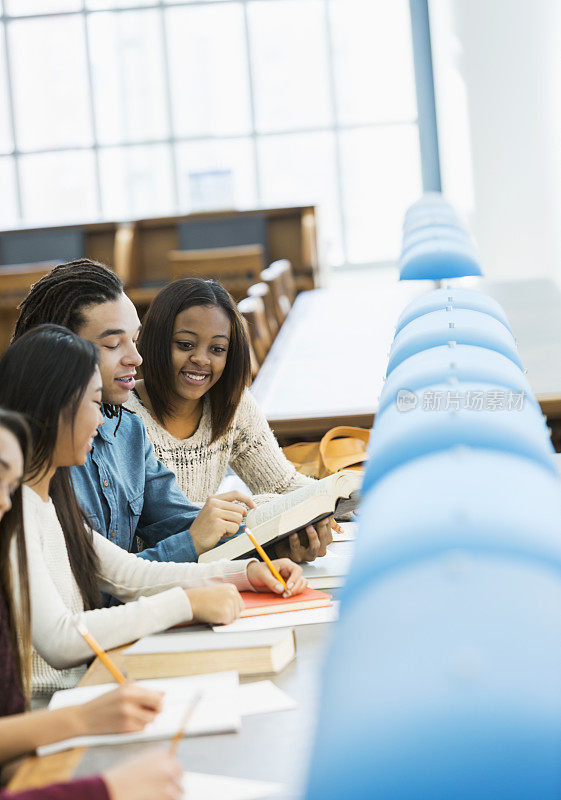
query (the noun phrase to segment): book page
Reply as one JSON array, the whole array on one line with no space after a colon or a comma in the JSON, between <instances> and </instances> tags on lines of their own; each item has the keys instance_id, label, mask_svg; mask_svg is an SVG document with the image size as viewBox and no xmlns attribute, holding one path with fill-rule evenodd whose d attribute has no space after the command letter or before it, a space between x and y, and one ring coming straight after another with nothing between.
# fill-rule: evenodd
<instances>
[{"instance_id":1,"label":"book page","mask_svg":"<svg viewBox=\"0 0 561 800\"><path fill-rule=\"evenodd\" d=\"M361 472L343 471L282 495L278 495L275 499L255 509L250 510L247 515L245 521L248 527L252 529L283 513L309 498L318 495L338 496L339 490L342 496L358 489L362 481Z\"/></svg>"}]
</instances>

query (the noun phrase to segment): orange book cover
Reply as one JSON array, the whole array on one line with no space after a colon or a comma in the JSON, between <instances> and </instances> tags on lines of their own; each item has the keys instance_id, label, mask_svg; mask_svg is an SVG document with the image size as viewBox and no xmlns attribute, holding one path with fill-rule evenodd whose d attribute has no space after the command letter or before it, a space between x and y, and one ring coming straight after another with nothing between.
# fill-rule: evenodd
<instances>
[{"instance_id":1,"label":"orange book cover","mask_svg":"<svg viewBox=\"0 0 561 800\"><path fill-rule=\"evenodd\" d=\"M240 617L245 617L284 612L317 608L332 605L332 596L326 593L312 588L306 588L302 593L287 598L269 593L241 592L245 608Z\"/></svg>"}]
</instances>

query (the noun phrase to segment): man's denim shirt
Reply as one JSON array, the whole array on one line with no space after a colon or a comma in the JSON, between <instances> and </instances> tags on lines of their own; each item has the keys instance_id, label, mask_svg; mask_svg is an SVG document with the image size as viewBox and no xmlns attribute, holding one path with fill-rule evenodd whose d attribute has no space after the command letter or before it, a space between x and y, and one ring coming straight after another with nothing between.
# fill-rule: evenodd
<instances>
[{"instance_id":1,"label":"man's denim shirt","mask_svg":"<svg viewBox=\"0 0 561 800\"><path fill-rule=\"evenodd\" d=\"M118 420L105 418L105 422L99 430L85 465L72 467L72 478L79 502L94 529L127 551L134 553L138 552L135 537L139 537L146 546L138 555L149 560L184 562L196 562L198 557L188 529L201 509L189 501L178 485L175 475L156 458L142 421L132 413L123 410L121 423L115 437L115 431Z\"/></svg>"}]
</instances>

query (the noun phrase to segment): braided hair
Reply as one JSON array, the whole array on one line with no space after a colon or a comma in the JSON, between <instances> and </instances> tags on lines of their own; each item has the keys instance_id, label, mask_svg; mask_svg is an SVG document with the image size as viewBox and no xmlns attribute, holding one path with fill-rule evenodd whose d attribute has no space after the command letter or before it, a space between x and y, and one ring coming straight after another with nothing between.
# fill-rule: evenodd
<instances>
[{"instance_id":1,"label":"braided hair","mask_svg":"<svg viewBox=\"0 0 561 800\"><path fill-rule=\"evenodd\" d=\"M123 282L114 272L102 263L85 258L80 258L57 266L32 286L27 296L18 306L19 316L15 326L12 342L18 339L29 330L41 324L55 324L63 326L78 334L80 330L86 322L84 311L88 307L118 300L124 290ZM104 413L109 420L118 416L118 423L115 430L116 435L121 420L122 407L104 403Z\"/></svg>"},{"instance_id":2,"label":"braided hair","mask_svg":"<svg viewBox=\"0 0 561 800\"><path fill-rule=\"evenodd\" d=\"M86 321L83 312L86 307L112 301L118 300L123 291L123 283L115 273L103 264L89 259L78 259L57 266L32 286L29 293L19 306L19 317L16 324L12 342L29 330L41 324L56 324L65 326L77 334Z\"/></svg>"}]
</instances>

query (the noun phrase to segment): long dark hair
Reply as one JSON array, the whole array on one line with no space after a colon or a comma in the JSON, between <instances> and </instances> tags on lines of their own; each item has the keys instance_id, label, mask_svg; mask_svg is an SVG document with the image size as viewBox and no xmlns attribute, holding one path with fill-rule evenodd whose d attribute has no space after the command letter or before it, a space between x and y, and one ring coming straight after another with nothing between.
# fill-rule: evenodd
<instances>
[{"instance_id":1,"label":"long dark hair","mask_svg":"<svg viewBox=\"0 0 561 800\"><path fill-rule=\"evenodd\" d=\"M37 479L51 466L59 428L59 419L61 412L68 414L68 424L73 425L79 404L97 365L98 358L96 346L63 327L56 325L40 325L22 336L10 346L0 361L0 405L24 415L31 429L33 452L26 474L26 481ZM69 467L59 467L51 481L49 491L65 537L71 568L82 596L86 610L98 607L100 599L98 585L99 566L87 520L78 503L72 481Z\"/></svg>"},{"instance_id":2,"label":"long dark hair","mask_svg":"<svg viewBox=\"0 0 561 800\"><path fill-rule=\"evenodd\" d=\"M19 316L15 326L12 342L36 326L44 324L53 324L63 326L78 334L86 321L84 310L89 307L118 300L124 291L123 282L114 272L102 263L86 258L82 258L59 265L32 286L27 296L19 306ZM108 418L119 417L119 425L123 407L104 403L104 411Z\"/></svg>"},{"instance_id":3,"label":"long dark hair","mask_svg":"<svg viewBox=\"0 0 561 800\"><path fill-rule=\"evenodd\" d=\"M0 521L0 587L8 613L8 625L21 689L24 695L28 695L30 679L31 629L31 622L27 560L23 523L22 496L22 488L20 484L12 498L12 505ZM23 456L25 470L29 462L31 451L31 436L28 425L19 414L0 408L0 427L6 429L16 438ZM14 542L18 565L17 582L19 586L19 599L15 595L15 590L10 558L12 542Z\"/></svg>"},{"instance_id":4,"label":"long dark hair","mask_svg":"<svg viewBox=\"0 0 561 800\"><path fill-rule=\"evenodd\" d=\"M233 299L219 282L192 277L186 277L174 281L161 290L152 302L144 319L138 345L139 351L143 358L143 372L146 390L156 418L163 425L165 417L174 413L175 397L171 350L173 330L177 315L188 308L196 306L219 307L225 312L230 322L231 331L226 364L220 379L209 389L209 395L211 406L212 442L225 433L231 423L241 399L245 387L249 385L251 372L248 340L241 316Z\"/></svg>"}]
</instances>

